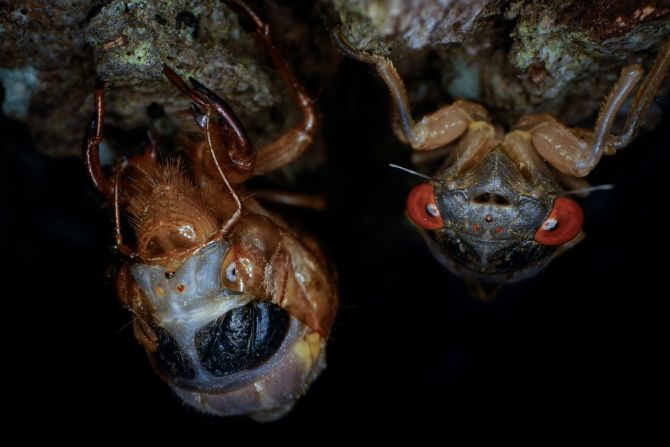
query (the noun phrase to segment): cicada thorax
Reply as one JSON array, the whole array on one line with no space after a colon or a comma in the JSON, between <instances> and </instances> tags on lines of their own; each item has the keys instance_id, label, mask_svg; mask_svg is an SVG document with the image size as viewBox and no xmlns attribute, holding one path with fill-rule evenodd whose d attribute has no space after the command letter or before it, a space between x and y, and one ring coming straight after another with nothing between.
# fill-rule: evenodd
<instances>
[{"instance_id":1,"label":"cicada thorax","mask_svg":"<svg viewBox=\"0 0 670 447\"><path fill-rule=\"evenodd\" d=\"M178 263L182 258L208 241L216 234L220 227L220 218L207 203L206 194L195 186L187 179L180 163L174 161L165 164L154 170L134 169L123 180L127 185L125 199L128 217L135 231L137 255L146 262Z\"/></svg>"}]
</instances>

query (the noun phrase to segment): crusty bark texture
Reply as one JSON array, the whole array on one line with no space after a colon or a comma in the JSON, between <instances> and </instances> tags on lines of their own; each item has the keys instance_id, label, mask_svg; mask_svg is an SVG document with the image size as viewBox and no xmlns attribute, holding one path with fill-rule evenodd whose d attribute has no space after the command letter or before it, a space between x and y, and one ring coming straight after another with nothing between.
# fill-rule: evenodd
<instances>
[{"instance_id":1,"label":"crusty bark texture","mask_svg":"<svg viewBox=\"0 0 670 447\"><path fill-rule=\"evenodd\" d=\"M573 124L593 115L617 77L621 67L636 60L649 64L661 42L670 34L670 1L625 0L614 2L603 0L588 1L504 0L333 0L346 36L354 45L378 54L389 55L400 67L401 75L408 79L414 101L420 100L422 95L430 95L430 90L419 80L410 80L415 72L434 72L438 78L439 88L453 98L471 99L480 102L492 111L496 122L511 123L524 114L543 112L555 113L563 120Z\"/></svg>"},{"instance_id":2,"label":"crusty bark texture","mask_svg":"<svg viewBox=\"0 0 670 447\"><path fill-rule=\"evenodd\" d=\"M491 111L496 122L510 123L526 113L551 112L570 125L592 116L616 78L621 67L638 59L648 65L661 41L670 34L670 0L573 1L519 0L340 0L280 1L254 3L272 22L278 42L283 43L300 75L313 85L313 95L334 75L339 56L328 42L324 27L341 21L346 36L355 46L392 57L407 81L413 104L464 98L480 102ZM228 101L256 141L284 129L296 115L290 99L252 35L243 29L234 13L220 0L175 0L160 2L145 0L55 0L48 2L7 1L0 3L0 81L4 89L2 111L8 117L28 123L35 145L40 151L55 156L79 154L83 130L92 110L91 95L96 75L108 83L108 119L110 126L128 130L150 128L161 135L173 132L175 112L187 110L187 100L176 94L161 74L164 62L184 76L194 76Z\"/></svg>"}]
</instances>

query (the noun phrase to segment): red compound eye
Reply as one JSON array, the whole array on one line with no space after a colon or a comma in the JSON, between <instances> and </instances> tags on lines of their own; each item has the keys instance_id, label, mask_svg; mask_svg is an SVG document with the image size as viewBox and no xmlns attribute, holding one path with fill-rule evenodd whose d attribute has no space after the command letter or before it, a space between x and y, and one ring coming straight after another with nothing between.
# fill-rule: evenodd
<instances>
[{"instance_id":1,"label":"red compound eye","mask_svg":"<svg viewBox=\"0 0 670 447\"><path fill-rule=\"evenodd\" d=\"M408 197L406 207L408 215L415 224L425 229L432 230L443 228L445 225L435 201L434 190L433 186L427 183L420 184L413 188Z\"/></svg>"},{"instance_id":2,"label":"red compound eye","mask_svg":"<svg viewBox=\"0 0 670 447\"><path fill-rule=\"evenodd\" d=\"M582 209L577 202L567 198L560 197L555 200L553 208L549 216L540 227L535 234L534 239L541 244L549 246L558 246L568 242L578 235L582 227L584 218Z\"/></svg>"}]
</instances>

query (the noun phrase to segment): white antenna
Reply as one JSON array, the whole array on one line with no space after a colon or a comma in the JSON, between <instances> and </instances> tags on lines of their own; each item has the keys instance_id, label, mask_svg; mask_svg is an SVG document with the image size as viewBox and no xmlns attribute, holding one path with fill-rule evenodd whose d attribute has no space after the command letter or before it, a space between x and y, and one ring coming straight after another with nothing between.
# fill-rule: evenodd
<instances>
[{"instance_id":1,"label":"white antenna","mask_svg":"<svg viewBox=\"0 0 670 447\"><path fill-rule=\"evenodd\" d=\"M390 167L397 169L430 181L434 181L434 179L433 178L426 175L410 169L394 164L389 164Z\"/></svg>"}]
</instances>

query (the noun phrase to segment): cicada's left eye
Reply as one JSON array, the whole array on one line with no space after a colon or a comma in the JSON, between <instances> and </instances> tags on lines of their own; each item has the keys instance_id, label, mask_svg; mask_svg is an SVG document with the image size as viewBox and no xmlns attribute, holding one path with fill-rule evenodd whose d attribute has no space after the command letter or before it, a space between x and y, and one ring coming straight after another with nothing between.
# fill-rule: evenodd
<instances>
[{"instance_id":1,"label":"cicada's left eye","mask_svg":"<svg viewBox=\"0 0 670 447\"><path fill-rule=\"evenodd\" d=\"M428 183L424 183L413 188L408 197L406 207L408 215L415 224L425 229L434 230L444 227L445 223L441 215L435 199L434 187Z\"/></svg>"},{"instance_id":2,"label":"cicada's left eye","mask_svg":"<svg viewBox=\"0 0 670 447\"><path fill-rule=\"evenodd\" d=\"M559 246L572 240L579 234L582 228L584 217L583 212L579 204L573 200L563 197L558 197L555 201L552 210L547 218L536 232L534 237L536 241L543 245L550 246Z\"/></svg>"}]
</instances>

